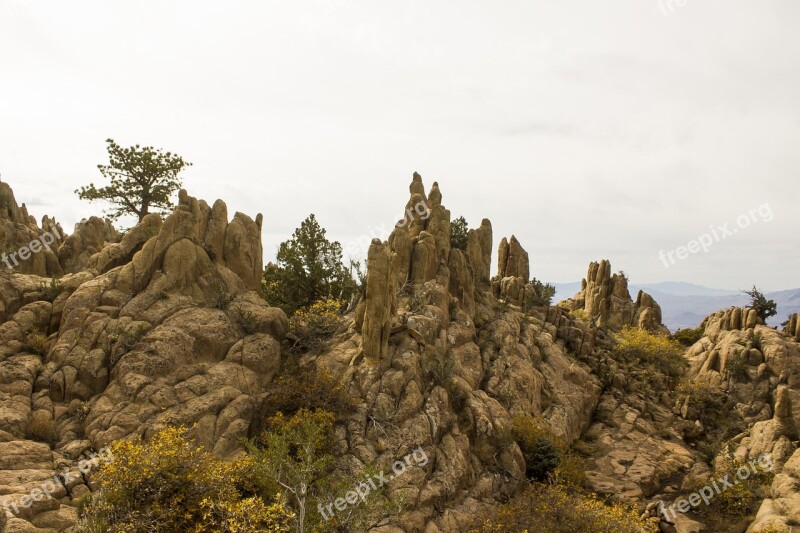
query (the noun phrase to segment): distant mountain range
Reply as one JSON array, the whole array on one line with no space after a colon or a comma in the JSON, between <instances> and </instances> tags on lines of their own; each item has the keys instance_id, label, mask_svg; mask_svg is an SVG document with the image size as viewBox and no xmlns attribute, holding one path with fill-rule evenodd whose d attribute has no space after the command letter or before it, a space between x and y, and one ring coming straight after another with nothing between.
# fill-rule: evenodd
<instances>
[{"instance_id":1,"label":"distant mountain range","mask_svg":"<svg viewBox=\"0 0 800 533\"><path fill-rule=\"evenodd\" d=\"M645 284L631 284L629 288L633 300L640 289L652 295L662 308L663 323L671 330L688 327L697 327L705 317L718 310L734 306L743 306L749 302L749 297L736 290L710 288L690 283L669 281L665 282ZM785 321L790 313L800 312L800 288L765 293L766 297L775 301L778 305L778 314L769 320L769 325L778 326ZM554 283L557 291L553 301L557 302L572 297L580 290L580 281L571 283Z\"/></svg>"}]
</instances>

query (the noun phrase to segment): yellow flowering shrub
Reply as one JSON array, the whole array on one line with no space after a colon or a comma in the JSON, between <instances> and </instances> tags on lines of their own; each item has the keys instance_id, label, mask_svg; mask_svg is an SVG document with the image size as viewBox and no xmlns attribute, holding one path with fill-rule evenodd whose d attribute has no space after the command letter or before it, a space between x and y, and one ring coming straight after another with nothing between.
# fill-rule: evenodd
<instances>
[{"instance_id":1,"label":"yellow flowering shrub","mask_svg":"<svg viewBox=\"0 0 800 533\"><path fill-rule=\"evenodd\" d=\"M540 417L516 416L512 418L512 436L520 447L526 462L526 468L529 479L546 481L579 490L584 488L587 482L585 474L583 460L573 452L565 441L553 433L546 421Z\"/></svg>"},{"instance_id":2,"label":"yellow flowering shrub","mask_svg":"<svg viewBox=\"0 0 800 533\"><path fill-rule=\"evenodd\" d=\"M765 469L757 462L750 466L746 461L735 458L730 450L717 461L711 477L707 480L699 479L688 489L688 493L695 492L715 480L721 489L719 493L714 495L707 506L698 507L699 512L724 521L734 520L748 515L757 511L760 503L768 493L775 474ZM725 486L721 481L726 476L732 486ZM736 473L741 470L743 476L739 477Z\"/></svg>"},{"instance_id":3,"label":"yellow flowering shrub","mask_svg":"<svg viewBox=\"0 0 800 533\"><path fill-rule=\"evenodd\" d=\"M606 504L593 495L572 493L564 486L536 483L525 492L499 508L492 516L483 519L478 527L472 530L493 533L568 533L581 532L604 533L649 533L659 531L652 522L640 519L636 510L622 503Z\"/></svg>"},{"instance_id":4,"label":"yellow flowering shrub","mask_svg":"<svg viewBox=\"0 0 800 533\"><path fill-rule=\"evenodd\" d=\"M526 475L530 480L545 481L561 463L562 454L566 449L566 445L552 433L546 423L540 418L516 416L512 420L512 433L523 454L526 464Z\"/></svg>"},{"instance_id":5,"label":"yellow flowering shrub","mask_svg":"<svg viewBox=\"0 0 800 533\"><path fill-rule=\"evenodd\" d=\"M190 439L184 427L162 429L148 441L143 443L124 440L116 441L109 446L109 451L114 460L101 465L95 479L100 488L82 508L81 518L75 532L102 531L112 533L166 532L181 531L192 532L247 533L267 530L277 532L290 530L291 514L279 503L270 504L248 493L248 474L252 466L252 459L246 458L231 462L219 460Z\"/></svg>"},{"instance_id":6,"label":"yellow flowering shrub","mask_svg":"<svg viewBox=\"0 0 800 533\"><path fill-rule=\"evenodd\" d=\"M570 310L570 315L574 318L580 320L585 323L590 323L592 317L583 309L576 309Z\"/></svg>"},{"instance_id":7,"label":"yellow flowering shrub","mask_svg":"<svg viewBox=\"0 0 800 533\"><path fill-rule=\"evenodd\" d=\"M307 309L297 309L289 320L291 334L296 338L292 347L293 351L306 352L323 348L335 331L340 319L341 301L331 297L317 300Z\"/></svg>"},{"instance_id":8,"label":"yellow flowering shrub","mask_svg":"<svg viewBox=\"0 0 800 533\"><path fill-rule=\"evenodd\" d=\"M341 302L334 298L327 298L318 300L307 309L298 309L293 316L299 320L309 323L315 323L326 322L332 320L338 320L339 314L341 307Z\"/></svg>"},{"instance_id":9,"label":"yellow flowering shrub","mask_svg":"<svg viewBox=\"0 0 800 533\"><path fill-rule=\"evenodd\" d=\"M683 356L684 348L678 341L671 339L666 335L657 334L637 327L626 326L615 335L617 343L614 349L615 354L628 360L641 361L652 365L665 374L675 377L680 375L687 364Z\"/></svg>"}]
</instances>

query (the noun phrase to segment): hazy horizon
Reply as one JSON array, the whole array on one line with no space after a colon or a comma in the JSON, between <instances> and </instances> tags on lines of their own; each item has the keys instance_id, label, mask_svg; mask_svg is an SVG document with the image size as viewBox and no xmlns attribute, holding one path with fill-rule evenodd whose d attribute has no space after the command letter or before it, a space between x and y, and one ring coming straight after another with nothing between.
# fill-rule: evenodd
<instances>
[{"instance_id":1,"label":"hazy horizon","mask_svg":"<svg viewBox=\"0 0 800 533\"><path fill-rule=\"evenodd\" d=\"M581 280L590 261L606 258L638 284L680 280L714 288L760 287L771 291L796 287L800 261L796 180L800 164L794 153L800 137L798 4L782 1L686 2L667 10L659 0L563 5L541 2L490 5L473 1L391 5L352 0L247 3L177 2L62 3L9 0L0 3L0 66L5 75L0 86L0 174L37 219L48 213L70 230L79 219L101 213L101 205L79 201L73 190L100 178L95 165L106 161L104 140L152 145L176 152L195 164L183 176L189 194L206 200L225 199L230 213L263 214L265 262L310 212L345 247L401 218L412 173L418 170L427 188L437 180L453 218L463 214L474 228L486 217L493 222L495 248L502 237L515 234L530 255L532 277L565 282ZM752 217L748 226L669 266L659 257L742 217ZM756 210L768 204L770 221Z\"/></svg>"}]
</instances>

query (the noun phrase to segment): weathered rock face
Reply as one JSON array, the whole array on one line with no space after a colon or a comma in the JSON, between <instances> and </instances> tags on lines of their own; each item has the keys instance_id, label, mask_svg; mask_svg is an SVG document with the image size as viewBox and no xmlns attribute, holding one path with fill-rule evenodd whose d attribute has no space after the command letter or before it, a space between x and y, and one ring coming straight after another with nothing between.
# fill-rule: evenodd
<instances>
[{"instance_id":1,"label":"weathered rock face","mask_svg":"<svg viewBox=\"0 0 800 533\"><path fill-rule=\"evenodd\" d=\"M48 451L41 467L18 474L0 464L0 487L13 478L18 484L10 494L23 495L57 468L116 439L146 436L167 425L191 426L198 441L223 458L241 451L240 439L247 436L260 393L280 369L282 341L289 326L284 311L271 307L251 288L260 285L260 215L254 220L239 213L228 223L225 204L219 201L211 208L181 192L179 206L163 221L156 215L150 215L117 242L107 243L116 236L98 219L87 221L62 246L65 265L83 271L63 276L53 285L48 278L16 273L0 276L0 301L4 322L0 327L0 448L5 440L31 455L42 446ZM16 530L36 526L61 530L75 522L74 502L89 489L67 486L64 493L36 507L15 512L8 525ZM35 427L50 427L57 450L51 455L48 446L25 440Z\"/></svg>"},{"instance_id":2,"label":"weathered rock face","mask_svg":"<svg viewBox=\"0 0 800 533\"><path fill-rule=\"evenodd\" d=\"M512 304L520 306L524 303L526 290L530 275L528 254L522 247L516 237L512 236L510 240L503 238L499 244L498 253L498 273L493 283L494 292L496 296Z\"/></svg>"},{"instance_id":3,"label":"weathered rock face","mask_svg":"<svg viewBox=\"0 0 800 533\"><path fill-rule=\"evenodd\" d=\"M372 360L379 359L387 356L389 337L391 326L391 318L394 312L395 281L396 277L392 271L392 263L388 249L379 239L375 239L370 246L367 263L366 292L362 333L363 337L363 350L366 357Z\"/></svg>"},{"instance_id":4,"label":"weathered rock face","mask_svg":"<svg viewBox=\"0 0 800 533\"><path fill-rule=\"evenodd\" d=\"M28 214L25 204L20 207L15 200L13 192L8 184L0 182L0 250L3 254L0 269L6 269L25 274L33 274L45 277L62 275L63 271L55 253L62 241L64 234L59 225L47 217L43 221L44 231L39 229L34 218Z\"/></svg>"},{"instance_id":5,"label":"weathered rock face","mask_svg":"<svg viewBox=\"0 0 800 533\"><path fill-rule=\"evenodd\" d=\"M336 430L336 468L352 473L367 465L389 472L394 461L421 446L428 460L389 482L387 496L408 504L401 514L389 517L374 531L468 531L479 511L514 495L525 483L525 463L519 447L508 439L513 416L541 417L566 442L580 440L590 486L596 491L629 499L650 514L683 483L708 474L710 466L684 439L696 429L697 409L676 395L674 377L616 357L606 326L631 325L662 332L660 307L644 292L631 301L625 276L613 274L607 261L592 263L580 293L562 307L520 309L531 274L528 254L515 237L500 241L497 276L490 282L492 228L488 219L468 232L466 250L450 247L450 216L437 183L427 193L420 175L413 175L406 214L386 242L374 239L369 250L365 296L344 320L327 349L304 358L302 363L326 370L350 390L358 406ZM181 192L179 205L165 221L153 214L119 238L100 219L88 221L56 246L38 275L7 271L0 276L0 502L14 502L87 453L119 438L146 437L166 425L190 425L198 441L222 458L240 452L239 438L247 436L264 389L280 369L281 347L288 325L284 312L268 306L259 295L262 218L235 214L231 222L221 199L210 206ZM715 387L734 402L730 417L741 419L744 429L729 442L740 459L770 453L780 471L751 531L800 519L800 460L797 456L800 353L795 316L782 334L761 324L751 310L728 309L705 319L705 336L686 353L689 381ZM54 497L4 516L11 531L66 530L75 522L77 501L91 490L82 478L56 487ZM0 211L4 235L39 233L34 221L11 199ZM52 428L53 448L31 438L41 438L42 428ZM576 318L573 309L581 309L593 320ZM677 530L698 525L682 518ZM41 228L59 228L46 216ZM58 283L44 276L58 270Z\"/></svg>"},{"instance_id":6,"label":"weathered rock face","mask_svg":"<svg viewBox=\"0 0 800 533\"><path fill-rule=\"evenodd\" d=\"M772 497L764 500L753 524L748 528L748 532L775 531L769 528L793 523L800 515L800 491L797 487L797 444L800 415L796 407L800 401L800 381L797 376L800 369L800 345L790 331L782 333L762 324L754 310L745 308L730 308L713 314L703 321L704 337L688 350L687 357L691 365L688 379L716 388L732 401L734 406L730 418L739 417L746 429L728 442L736 459L748 462L767 457L776 474L772 487ZM686 404L681 409L686 413Z\"/></svg>"},{"instance_id":7,"label":"weathered rock face","mask_svg":"<svg viewBox=\"0 0 800 533\"><path fill-rule=\"evenodd\" d=\"M572 298L561 304L572 310L582 310L599 326L618 329L624 326L633 326L668 334L668 329L661 324L662 315L660 307L650 294L640 291L635 302L631 298L628 288L628 280L621 272L612 274L610 262L606 260L590 263L587 275L581 282L581 291Z\"/></svg>"},{"instance_id":8,"label":"weathered rock face","mask_svg":"<svg viewBox=\"0 0 800 533\"><path fill-rule=\"evenodd\" d=\"M800 341L800 315L796 313L791 314L785 327L783 331L796 340Z\"/></svg>"},{"instance_id":9,"label":"weathered rock face","mask_svg":"<svg viewBox=\"0 0 800 533\"><path fill-rule=\"evenodd\" d=\"M472 272L476 282L485 286L489 284L490 278L491 257L492 251L492 240L493 236L491 222L487 219L483 219L479 228L469 230L466 254L472 268Z\"/></svg>"},{"instance_id":10,"label":"weathered rock face","mask_svg":"<svg viewBox=\"0 0 800 533\"><path fill-rule=\"evenodd\" d=\"M118 234L110 221L95 217L91 217L76 225L74 233L66 238L58 250L59 263L64 271L71 273L77 272L85 268L89 258L102 250L106 243L115 242L118 238Z\"/></svg>"},{"instance_id":11,"label":"weathered rock face","mask_svg":"<svg viewBox=\"0 0 800 533\"><path fill-rule=\"evenodd\" d=\"M576 363L565 351L558 327L542 315L525 315L522 311L498 305L488 282L491 253L492 225L485 219L479 229L469 230L466 250L451 248L444 221L450 219L437 184L426 196L420 175L415 174L410 189L408 223L395 229L386 244L376 240L370 246L366 296L351 318L353 328L337 337L334 348L318 357L315 363L341 379L363 402L348 422L336 448L344 451L340 463L352 468L368 464L382 468L419 445L431 460L426 469L416 468L389 484L389 497L417 503L382 529L388 531L467 531L481 502L514 494L524 477L524 464L519 447L503 444L513 415L540 415L550 420L556 432L571 442L588 426L602 387L585 365ZM513 254L504 271L524 285L529 275L527 254L513 238ZM428 220L415 216L425 210L413 208L423 199L430 212ZM590 331L584 349L590 351Z\"/></svg>"},{"instance_id":12,"label":"weathered rock face","mask_svg":"<svg viewBox=\"0 0 800 533\"><path fill-rule=\"evenodd\" d=\"M500 243L498 253L498 277L502 279L508 277L521 277L526 284L529 280L529 261L528 254L522 247L516 237L512 235L511 239L507 241L504 237Z\"/></svg>"},{"instance_id":13,"label":"weathered rock face","mask_svg":"<svg viewBox=\"0 0 800 533\"><path fill-rule=\"evenodd\" d=\"M753 329L758 325L763 325L763 321L759 318L755 309L732 307L727 309L719 311L705 319L702 325L709 336L715 336L720 332L726 331L745 330Z\"/></svg>"}]
</instances>

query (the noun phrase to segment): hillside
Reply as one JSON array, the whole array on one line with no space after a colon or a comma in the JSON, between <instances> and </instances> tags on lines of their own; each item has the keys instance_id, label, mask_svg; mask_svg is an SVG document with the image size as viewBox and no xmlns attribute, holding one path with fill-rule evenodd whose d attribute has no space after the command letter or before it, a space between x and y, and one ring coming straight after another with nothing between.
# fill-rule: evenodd
<instances>
[{"instance_id":1,"label":"hillside","mask_svg":"<svg viewBox=\"0 0 800 533\"><path fill-rule=\"evenodd\" d=\"M164 218L152 213L123 235L97 216L85 220L69 235L47 216L39 226L5 183L0 184L0 234L7 249L24 247L47 231L57 230L58 238L18 270L6 269L0 278L0 502L4 507L0 532L87 531L100 519L110 531L172 531L152 520L155 513L182 515L182 504L212 475L244 460L247 467L222 476L237 488L224 494L233 507L213 507L197 516L185 509L193 530L207 530L212 520L222 531L303 531L302 520L315 520L315 530L399 532L544 531L620 531L782 531L800 520L799 415L800 322L796 314L782 332L765 326L753 308L727 307L704 316L699 337L683 348L667 339L663 309L653 294L634 288L603 259L591 263L573 297L553 306L533 300L535 263L515 235L498 239L488 218L468 231L463 248L451 244L451 216L437 182L427 188L415 172L406 198L397 200L412 215L385 240L371 241L363 290L354 307L334 316L316 343L297 348L314 323L307 314L288 315L262 298L261 232L266 218L236 212L230 219L222 199L209 204L182 191L174 211ZM275 449L308 429L317 418L332 428L322 445L283 450L288 454L328 453L332 461L308 462L345 487L300 484L257 494L248 471L276 475ZM205 452L177 498L157 500L183 469L158 477L185 445L158 441L168 428L181 428ZM318 516L366 474L394 472L373 496L380 505L358 515L356 500L327 509L341 522ZM714 480L744 465L765 470L706 506L682 505ZM159 456L139 465L134 454L107 459L114 467L83 468L87 459L103 457L103 449L133 450L155 440ZM272 529L247 524L247 505L270 504ZM112 505L129 488L134 496L119 508ZM244 443L260 437L263 455ZM218 518L234 509L242 522ZM133 525L127 530L112 517L124 516ZM426 204L424 217L409 207ZM147 501L170 501L172 505L148 506Z\"/></svg>"}]
</instances>

